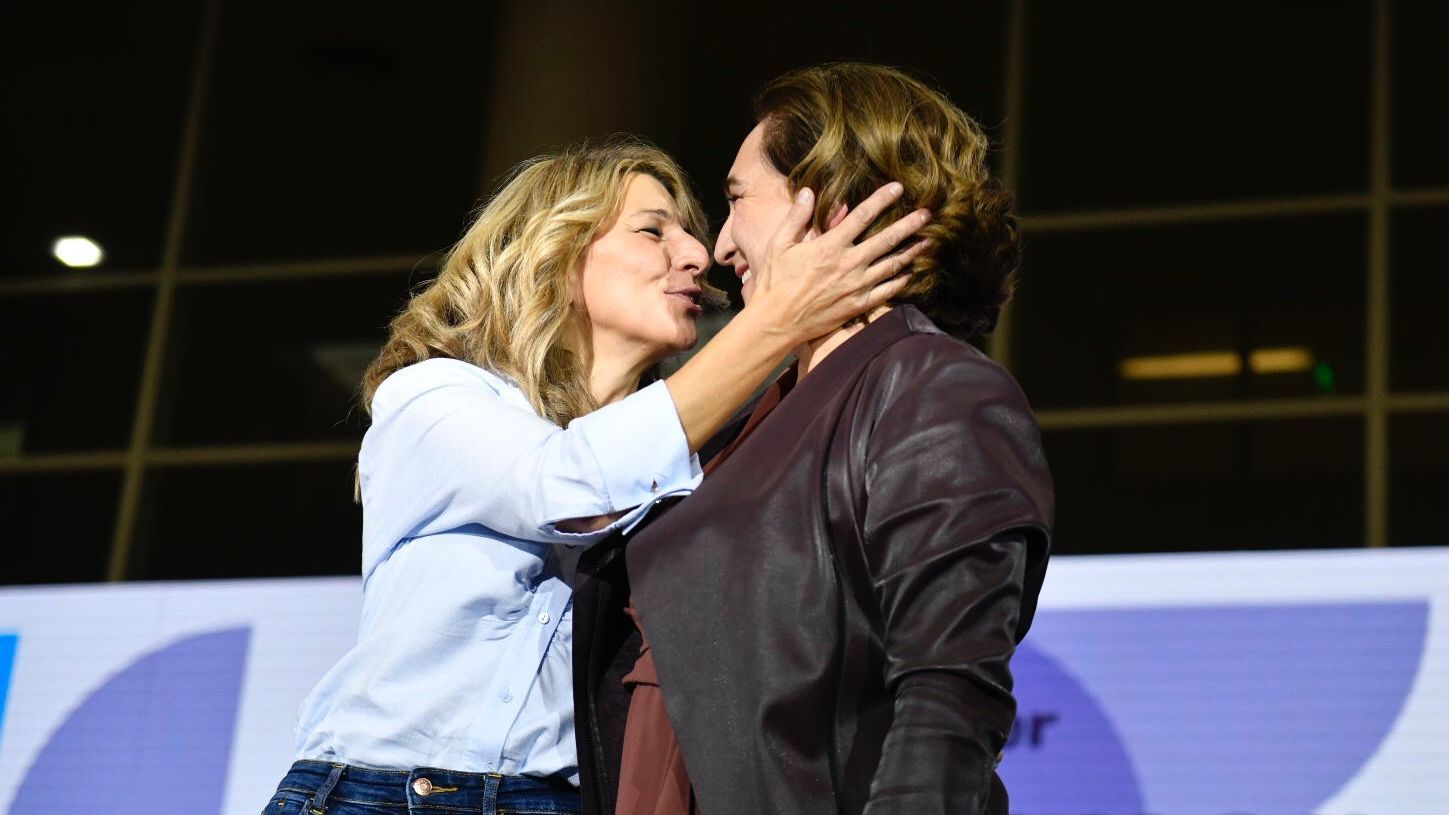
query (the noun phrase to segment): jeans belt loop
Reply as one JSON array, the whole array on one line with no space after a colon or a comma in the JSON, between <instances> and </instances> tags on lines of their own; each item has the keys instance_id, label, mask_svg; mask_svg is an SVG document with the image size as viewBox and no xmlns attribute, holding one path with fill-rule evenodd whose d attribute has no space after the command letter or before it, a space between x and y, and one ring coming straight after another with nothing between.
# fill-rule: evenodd
<instances>
[{"instance_id":1,"label":"jeans belt loop","mask_svg":"<svg viewBox=\"0 0 1449 815\"><path fill-rule=\"evenodd\" d=\"M346 768L346 764L333 764L332 769L327 779L323 784L314 794L309 804L308 808L312 815L324 815L327 803L333 790Z\"/></svg>"}]
</instances>

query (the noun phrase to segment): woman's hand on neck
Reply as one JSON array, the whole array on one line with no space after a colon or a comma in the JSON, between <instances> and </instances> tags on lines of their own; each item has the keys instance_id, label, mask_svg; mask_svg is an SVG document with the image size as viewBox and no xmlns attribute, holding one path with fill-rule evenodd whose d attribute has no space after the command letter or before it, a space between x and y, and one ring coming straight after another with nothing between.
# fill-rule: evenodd
<instances>
[{"instance_id":1,"label":"woman's hand on neck","mask_svg":"<svg viewBox=\"0 0 1449 815\"><path fill-rule=\"evenodd\" d=\"M797 382L812 371L831 353L851 337L863 329L867 325L893 309L891 305L881 305L864 316L864 321L856 320L824 336L798 347L795 352L798 362Z\"/></svg>"}]
</instances>

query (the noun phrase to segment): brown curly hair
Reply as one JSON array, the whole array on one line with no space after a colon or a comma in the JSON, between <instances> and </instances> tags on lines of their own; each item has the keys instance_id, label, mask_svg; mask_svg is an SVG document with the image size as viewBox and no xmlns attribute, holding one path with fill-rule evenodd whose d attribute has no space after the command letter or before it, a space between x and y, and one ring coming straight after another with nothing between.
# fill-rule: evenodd
<instances>
[{"instance_id":1,"label":"brown curly hair","mask_svg":"<svg viewBox=\"0 0 1449 815\"><path fill-rule=\"evenodd\" d=\"M989 140L978 124L940 92L896 68L862 63L833 63L793 71L770 82L755 100L756 121L763 124L763 154L786 179L792 194L804 186L816 192L815 227L824 231L830 211L841 202L852 208L886 182L899 181L905 192L875 223L862 239L915 209L927 207L934 217L918 235L936 244L911 264L909 285L894 301L915 304L946 332L967 339L989 333L1012 292L1021 255L1021 240L1011 209L1014 199L986 169Z\"/></svg>"}]
</instances>

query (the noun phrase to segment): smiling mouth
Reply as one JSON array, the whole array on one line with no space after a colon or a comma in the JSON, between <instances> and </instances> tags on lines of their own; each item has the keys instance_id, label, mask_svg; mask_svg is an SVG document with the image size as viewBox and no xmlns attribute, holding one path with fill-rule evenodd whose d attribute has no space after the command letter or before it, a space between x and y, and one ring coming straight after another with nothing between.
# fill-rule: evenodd
<instances>
[{"instance_id":1,"label":"smiling mouth","mask_svg":"<svg viewBox=\"0 0 1449 815\"><path fill-rule=\"evenodd\" d=\"M737 268L736 273L742 285L750 280L753 275L753 270L745 263L742 271Z\"/></svg>"}]
</instances>

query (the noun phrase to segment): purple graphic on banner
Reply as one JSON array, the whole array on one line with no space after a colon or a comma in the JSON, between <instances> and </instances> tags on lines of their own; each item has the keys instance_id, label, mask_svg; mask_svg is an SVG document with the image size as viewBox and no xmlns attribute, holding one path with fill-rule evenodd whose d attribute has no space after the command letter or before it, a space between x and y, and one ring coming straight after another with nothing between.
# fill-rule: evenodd
<instances>
[{"instance_id":1,"label":"purple graphic on banner","mask_svg":"<svg viewBox=\"0 0 1449 815\"><path fill-rule=\"evenodd\" d=\"M1380 747L1406 703L1426 644L1428 602L1356 603L1049 611L1039 614L1025 648L1015 662L1020 725L1002 768L1016 815L1139 815L1144 812L1178 815L1305 815L1335 795ZM1100 773L1121 777L1117 755L1124 753L1128 779L1135 775L1140 804L1125 794L1114 804Z\"/></svg>"},{"instance_id":2,"label":"purple graphic on banner","mask_svg":"<svg viewBox=\"0 0 1449 815\"><path fill-rule=\"evenodd\" d=\"M250 634L248 627L194 635L144 656L114 676L73 711L41 751L24 780L10 809L11 815L66 812L117 815L152 815L157 812L214 813L221 809Z\"/></svg>"},{"instance_id":3,"label":"purple graphic on banner","mask_svg":"<svg viewBox=\"0 0 1449 815\"><path fill-rule=\"evenodd\" d=\"M1012 667L1016 679L1015 694L1020 701L1016 723L1008 742L1000 772L1008 789L1012 813L1098 813L1110 815L1142 813L1141 798L1129 757L1106 715L1077 681L1051 659L1025 642L1013 658Z\"/></svg>"},{"instance_id":4,"label":"purple graphic on banner","mask_svg":"<svg viewBox=\"0 0 1449 815\"><path fill-rule=\"evenodd\" d=\"M0 635L0 735L3 735L3 727L14 660L18 645L18 635L14 634Z\"/></svg>"}]
</instances>

